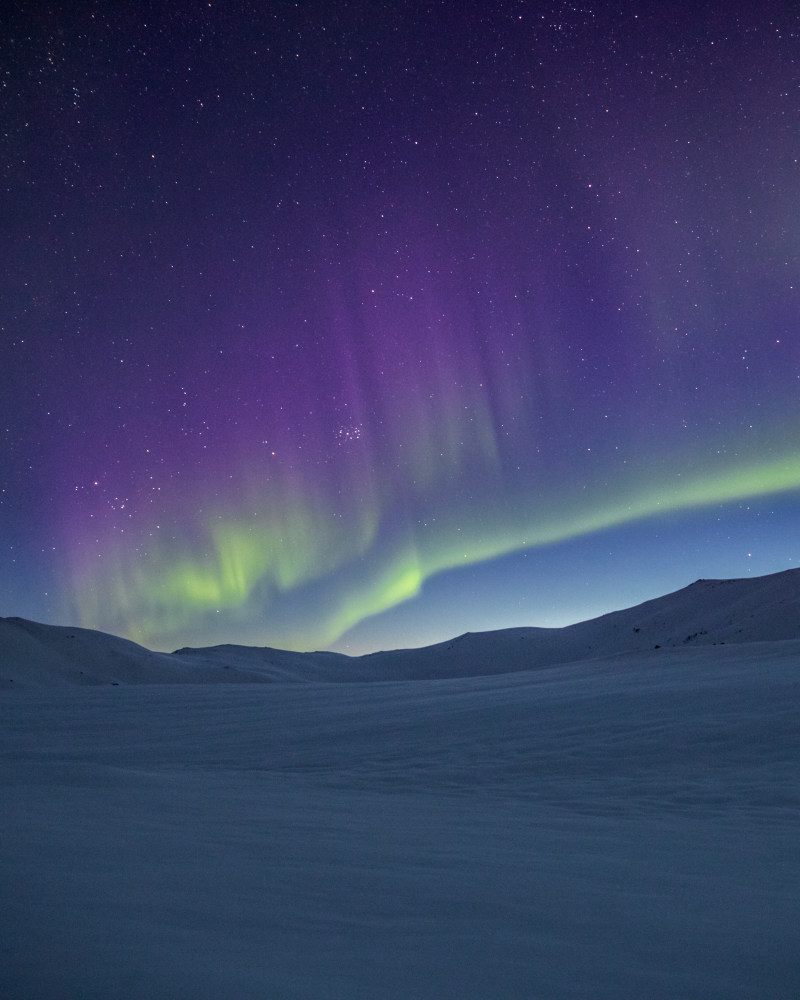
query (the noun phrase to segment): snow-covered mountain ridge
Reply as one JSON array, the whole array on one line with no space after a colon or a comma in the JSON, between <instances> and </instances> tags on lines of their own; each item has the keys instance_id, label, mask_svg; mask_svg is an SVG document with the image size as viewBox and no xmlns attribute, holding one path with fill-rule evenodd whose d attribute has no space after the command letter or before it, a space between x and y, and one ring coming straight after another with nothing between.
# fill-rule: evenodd
<instances>
[{"instance_id":1,"label":"snow-covered mountain ridge","mask_svg":"<svg viewBox=\"0 0 800 1000\"><path fill-rule=\"evenodd\" d=\"M154 652L127 640L88 629L44 625L18 618L0 618L0 688L22 685L97 684L256 683L281 681L328 682L448 678L506 673L665 648L800 640L800 568L760 577L728 580L700 580L671 594L563 628L524 627L464 635L429 647L385 651L354 657L328 652L299 653L262 647L226 645L164 653Z\"/></svg>"}]
</instances>

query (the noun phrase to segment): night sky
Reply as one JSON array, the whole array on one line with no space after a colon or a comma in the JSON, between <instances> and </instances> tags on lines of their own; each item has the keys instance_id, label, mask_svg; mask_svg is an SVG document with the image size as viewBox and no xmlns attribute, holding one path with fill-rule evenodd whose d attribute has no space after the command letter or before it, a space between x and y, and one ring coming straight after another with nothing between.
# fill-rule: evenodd
<instances>
[{"instance_id":1,"label":"night sky","mask_svg":"<svg viewBox=\"0 0 800 1000\"><path fill-rule=\"evenodd\" d=\"M800 16L796 3L343 2L12 3L2 25L3 251L0 326L0 614L103 629L159 649L228 642L357 652L438 641L459 633L515 625L561 625L654 597L704 577L746 576L800 566Z\"/></svg>"}]
</instances>

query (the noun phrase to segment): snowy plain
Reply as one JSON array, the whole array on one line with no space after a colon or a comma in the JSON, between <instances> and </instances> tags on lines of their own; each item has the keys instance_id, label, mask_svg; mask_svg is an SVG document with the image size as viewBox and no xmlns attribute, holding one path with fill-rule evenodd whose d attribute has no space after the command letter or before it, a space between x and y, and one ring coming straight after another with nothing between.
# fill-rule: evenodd
<instances>
[{"instance_id":1,"label":"snowy plain","mask_svg":"<svg viewBox=\"0 0 800 1000\"><path fill-rule=\"evenodd\" d=\"M158 655L111 636L0 618L0 899L0 996L7 998L198 998L488 1000L647 998L651 1000L792 1000L800 995L800 711L800 570L744 581L701 581L673 595L566 629L517 629L462 637L439 646L356 658L229 647Z\"/></svg>"}]
</instances>

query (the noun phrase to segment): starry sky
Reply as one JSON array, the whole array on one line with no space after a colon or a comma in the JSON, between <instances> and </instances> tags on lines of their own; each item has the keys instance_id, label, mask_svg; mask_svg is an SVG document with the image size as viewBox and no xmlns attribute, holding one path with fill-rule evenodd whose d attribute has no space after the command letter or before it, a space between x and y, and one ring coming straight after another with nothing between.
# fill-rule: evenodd
<instances>
[{"instance_id":1,"label":"starry sky","mask_svg":"<svg viewBox=\"0 0 800 1000\"><path fill-rule=\"evenodd\" d=\"M387 3L377 0L77 3L13 3L2 29L3 266L0 270L0 614L103 629L159 649L230 642L352 652L429 643L464 632L520 625L562 625L666 593L697 579L767 573L800 565L800 14L794 2L543 2L500 0Z\"/></svg>"}]
</instances>

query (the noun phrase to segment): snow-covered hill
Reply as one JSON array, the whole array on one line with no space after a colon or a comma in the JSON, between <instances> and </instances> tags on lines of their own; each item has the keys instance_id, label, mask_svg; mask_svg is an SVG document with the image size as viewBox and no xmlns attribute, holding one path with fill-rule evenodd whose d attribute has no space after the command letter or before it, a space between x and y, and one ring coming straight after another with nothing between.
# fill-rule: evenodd
<instances>
[{"instance_id":1,"label":"snow-covered hill","mask_svg":"<svg viewBox=\"0 0 800 1000\"><path fill-rule=\"evenodd\" d=\"M518 628L465 635L428 647L380 652L356 658L329 652L300 653L264 648L227 645L198 649L185 648L171 654L155 653L128 641L86 629L47 626L15 618L0 618L0 685L54 684L199 683L248 683L268 681L346 681L427 679L504 673L661 648L800 639L800 568L762 577L731 580L700 580L674 593L599 618L558 629Z\"/></svg>"},{"instance_id":2,"label":"snow-covered hill","mask_svg":"<svg viewBox=\"0 0 800 1000\"><path fill-rule=\"evenodd\" d=\"M181 658L151 651L133 642L93 630L69 627L51 626L16 618L0 618L0 689L15 686L37 685L156 684L230 682L241 678L237 671L226 671L220 666L208 666L202 662L185 663ZM246 680L259 681L259 676L246 676Z\"/></svg>"}]
</instances>

